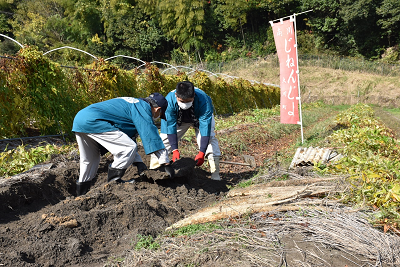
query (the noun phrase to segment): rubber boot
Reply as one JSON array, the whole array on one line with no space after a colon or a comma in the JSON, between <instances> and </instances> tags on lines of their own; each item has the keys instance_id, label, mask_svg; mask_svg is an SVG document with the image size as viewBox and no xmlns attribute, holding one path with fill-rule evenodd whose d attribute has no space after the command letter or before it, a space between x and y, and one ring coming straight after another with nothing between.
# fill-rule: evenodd
<instances>
[{"instance_id":1,"label":"rubber boot","mask_svg":"<svg viewBox=\"0 0 400 267\"><path fill-rule=\"evenodd\" d=\"M143 172L144 171L148 169L146 165L142 162L137 162L133 163L137 168L138 175L141 176Z\"/></svg>"},{"instance_id":2,"label":"rubber boot","mask_svg":"<svg viewBox=\"0 0 400 267\"><path fill-rule=\"evenodd\" d=\"M118 183L122 183L125 182L121 179L124 174L126 170L127 169L119 169L113 168L110 166L109 165L108 172L108 177L107 182L108 182L114 181Z\"/></svg>"},{"instance_id":3,"label":"rubber boot","mask_svg":"<svg viewBox=\"0 0 400 267\"><path fill-rule=\"evenodd\" d=\"M91 186L91 181L82 182L78 182L77 180L76 185L76 195L79 196L86 194L89 190Z\"/></svg>"},{"instance_id":4,"label":"rubber boot","mask_svg":"<svg viewBox=\"0 0 400 267\"><path fill-rule=\"evenodd\" d=\"M152 153L150 159L150 165L149 169L154 170L160 167L161 165L160 166L159 161L156 155L153 154L155 153Z\"/></svg>"},{"instance_id":5,"label":"rubber boot","mask_svg":"<svg viewBox=\"0 0 400 267\"><path fill-rule=\"evenodd\" d=\"M218 157L212 157L214 158L209 158L208 160L210 168L211 175L211 179L220 181L221 179L219 172L220 172L219 163L220 165L220 158Z\"/></svg>"}]
</instances>

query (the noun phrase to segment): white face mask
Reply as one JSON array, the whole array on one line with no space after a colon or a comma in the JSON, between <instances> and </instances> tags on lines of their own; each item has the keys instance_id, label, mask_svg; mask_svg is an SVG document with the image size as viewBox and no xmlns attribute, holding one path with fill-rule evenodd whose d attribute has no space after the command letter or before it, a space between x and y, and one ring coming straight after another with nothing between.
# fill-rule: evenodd
<instances>
[{"instance_id":1,"label":"white face mask","mask_svg":"<svg viewBox=\"0 0 400 267\"><path fill-rule=\"evenodd\" d=\"M161 112L162 111L160 111L157 117L154 117L154 115L156 115L157 112L154 113L153 118L153 120L156 120L160 118Z\"/></svg>"},{"instance_id":2,"label":"white face mask","mask_svg":"<svg viewBox=\"0 0 400 267\"><path fill-rule=\"evenodd\" d=\"M190 108L192 106L193 102L194 101L190 102L184 103L177 101L178 105L182 110L186 110Z\"/></svg>"}]
</instances>

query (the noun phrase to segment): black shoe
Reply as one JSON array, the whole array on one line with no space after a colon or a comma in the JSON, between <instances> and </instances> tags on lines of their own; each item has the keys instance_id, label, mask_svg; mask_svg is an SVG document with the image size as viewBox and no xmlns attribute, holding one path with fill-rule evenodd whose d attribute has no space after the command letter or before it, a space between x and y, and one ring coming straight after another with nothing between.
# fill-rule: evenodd
<instances>
[{"instance_id":1,"label":"black shoe","mask_svg":"<svg viewBox=\"0 0 400 267\"><path fill-rule=\"evenodd\" d=\"M91 186L91 181L82 182L78 182L77 180L76 185L76 192L77 196L80 196L86 194L89 190Z\"/></svg>"},{"instance_id":2,"label":"black shoe","mask_svg":"<svg viewBox=\"0 0 400 267\"><path fill-rule=\"evenodd\" d=\"M146 165L142 162L135 162L134 164L137 168L138 175L140 176L144 173L142 172L148 169Z\"/></svg>"},{"instance_id":3,"label":"black shoe","mask_svg":"<svg viewBox=\"0 0 400 267\"><path fill-rule=\"evenodd\" d=\"M107 182L116 181L118 183L122 183L125 182L121 179L124 174L126 170L127 169L116 169L109 166L108 171L108 177Z\"/></svg>"}]
</instances>

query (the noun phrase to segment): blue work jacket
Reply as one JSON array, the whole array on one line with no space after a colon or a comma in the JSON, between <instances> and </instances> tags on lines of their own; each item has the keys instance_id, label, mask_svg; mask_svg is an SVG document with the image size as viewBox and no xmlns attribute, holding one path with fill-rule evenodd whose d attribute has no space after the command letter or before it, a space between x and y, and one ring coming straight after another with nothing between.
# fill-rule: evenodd
<instances>
[{"instance_id":1,"label":"blue work jacket","mask_svg":"<svg viewBox=\"0 0 400 267\"><path fill-rule=\"evenodd\" d=\"M199 88L195 88L195 95L193 103L194 109L194 113L196 117L199 121L199 128L201 136L210 136L211 132L211 127L213 111L213 106L211 98L203 91ZM165 97L168 102L168 106L165 113L166 117L166 121L164 120L161 121L161 133L168 134L177 134L177 120L179 107L177 101L175 94L175 90L173 90Z\"/></svg>"},{"instance_id":2,"label":"blue work jacket","mask_svg":"<svg viewBox=\"0 0 400 267\"><path fill-rule=\"evenodd\" d=\"M146 155L165 148L153 119L150 105L145 101L141 99L130 97L120 97L93 104L79 111L74 118L72 132L93 133L100 133L120 130L131 137L132 137L139 133Z\"/></svg>"}]
</instances>

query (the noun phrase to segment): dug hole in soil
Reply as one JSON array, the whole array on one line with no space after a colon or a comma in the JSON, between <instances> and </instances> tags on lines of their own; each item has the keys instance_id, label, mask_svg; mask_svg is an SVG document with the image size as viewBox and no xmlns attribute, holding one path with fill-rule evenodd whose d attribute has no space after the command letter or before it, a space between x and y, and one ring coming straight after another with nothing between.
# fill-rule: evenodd
<instances>
[{"instance_id":1,"label":"dug hole in soil","mask_svg":"<svg viewBox=\"0 0 400 267\"><path fill-rule=\"evenodd\" d=\"M154 237L166 228L187 215L220 199L228 190L226 182L210 180L210 174L199 167L194 167L194 161L190 158L183 158L173 165L178 177L167 180L164 172L146 170L147 178L131 183L107 183L107 170L113 155L103 156L99 168L98 173L89 192L82 197L75 197L76 181L79 176L79 157L76 152L75 155L57 156L39 168L0 181L0 266L102 266L109 256L118 255L133 249L139 235L150 235ZM132 166L124 174L123 180L139 179L136 167ZM140 146L139 153L145 163L149 164L149 158Z\"/></svg>"}]
</instances>

